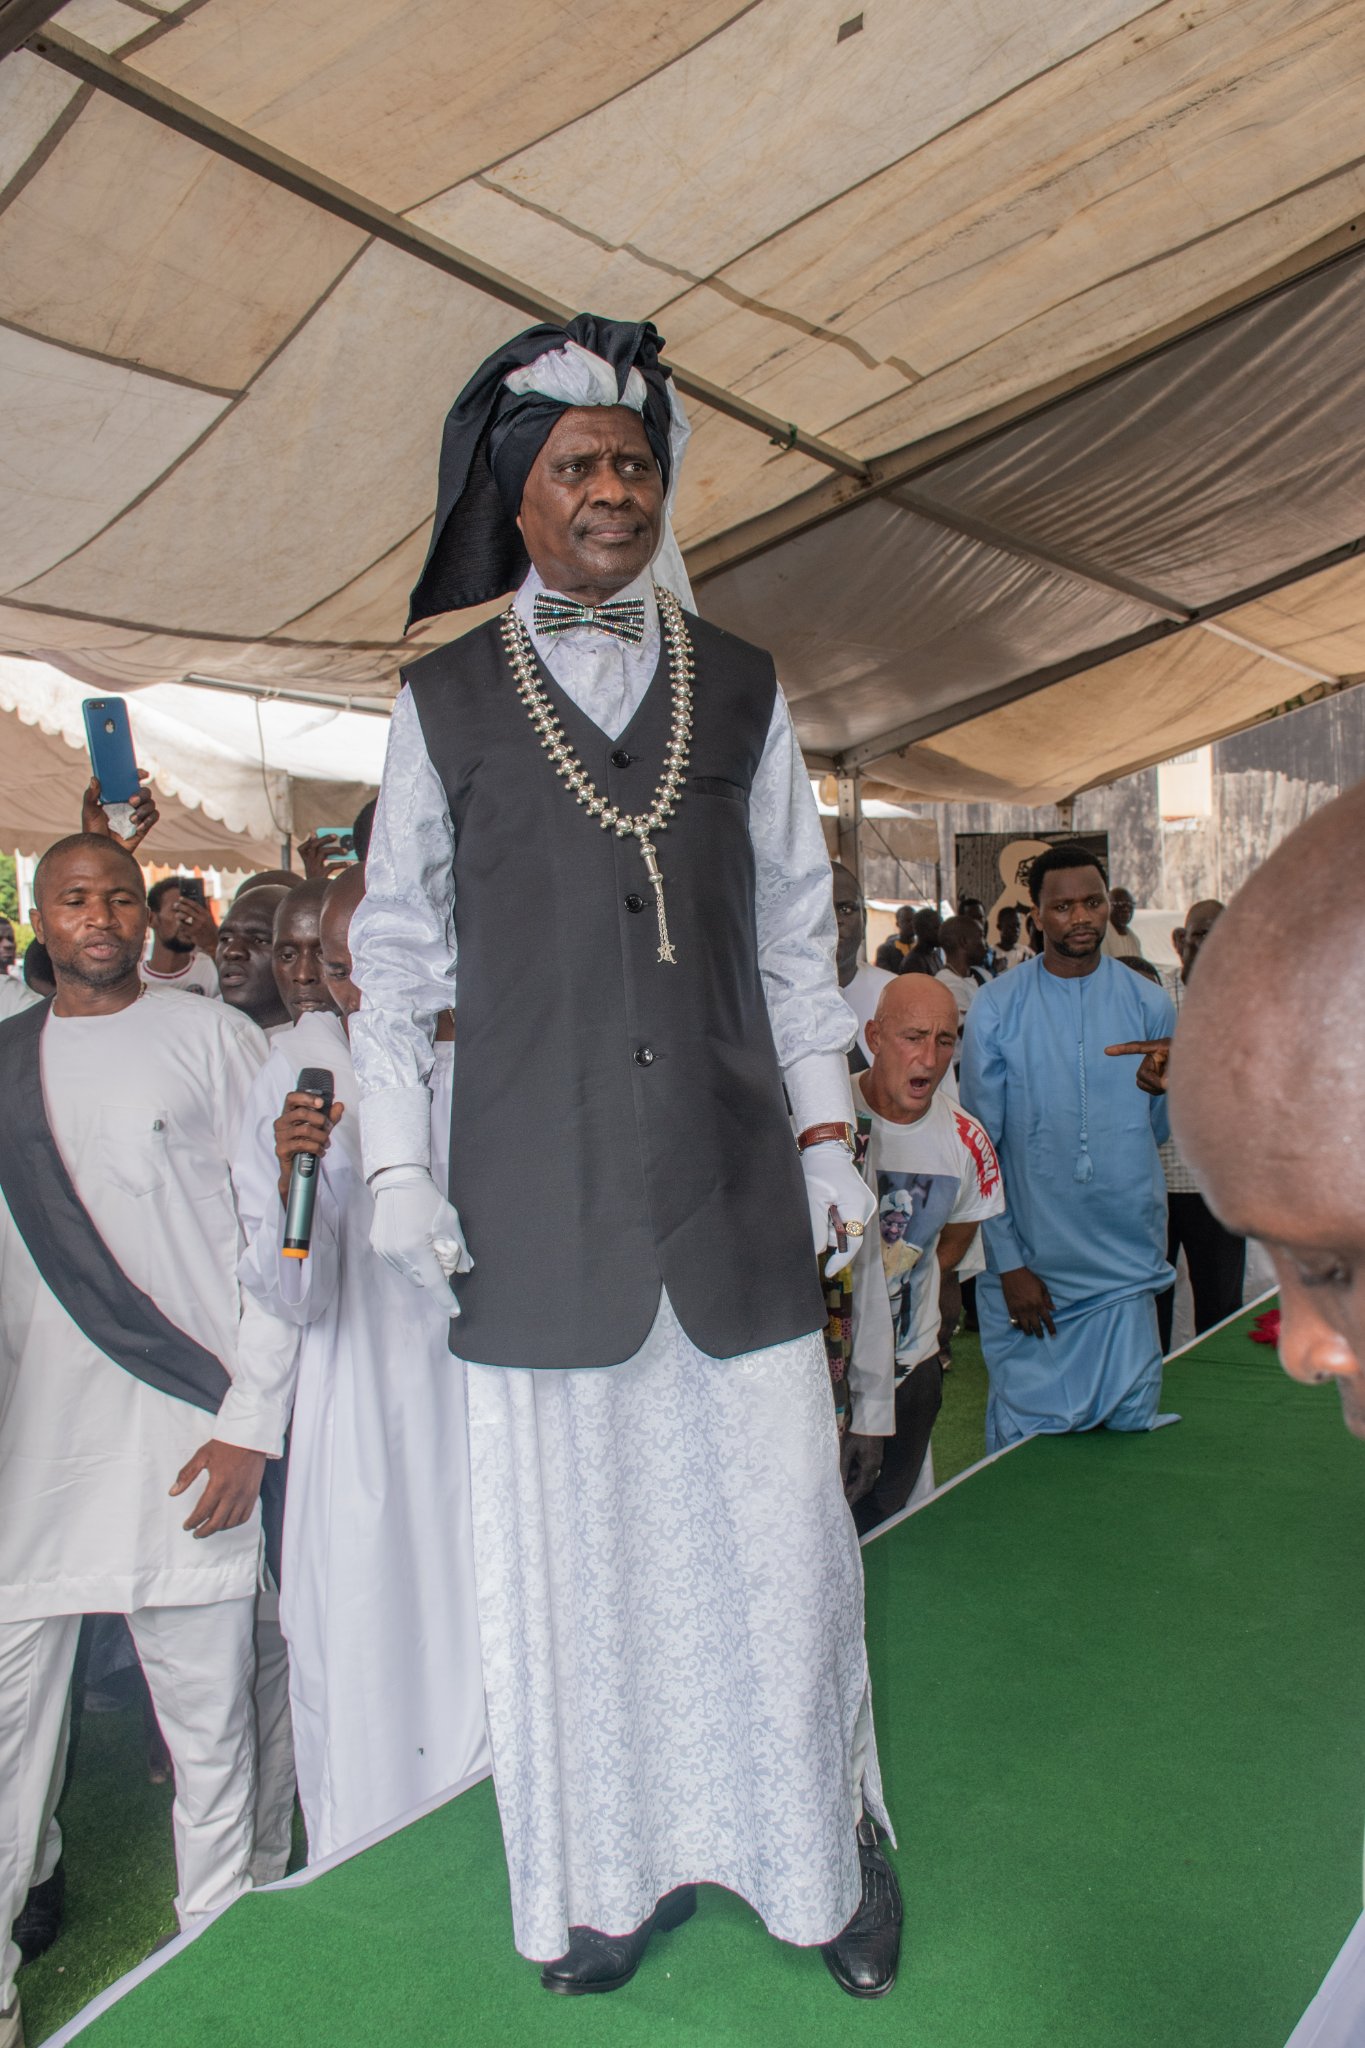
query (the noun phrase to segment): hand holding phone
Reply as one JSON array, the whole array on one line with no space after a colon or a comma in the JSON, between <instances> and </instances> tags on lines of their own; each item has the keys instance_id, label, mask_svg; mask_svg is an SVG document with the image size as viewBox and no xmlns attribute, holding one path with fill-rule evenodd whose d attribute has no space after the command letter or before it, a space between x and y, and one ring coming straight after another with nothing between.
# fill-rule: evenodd
<instances>
[{"instance_id":1,"label":"hand holding phone","mask_svg":"<svg viewBox=\"0 0 1365 2048\"><path fill-rule=\"evenodd\" d=\"M142 787L127 804L104 806L99 778L93 776L82 798L81 828L84 832L108 837L133 854L159 821L159 812L150 789ZM140 782L146 782L149 771L143 770L139 772Z\"/></svg>"}]
</instances>

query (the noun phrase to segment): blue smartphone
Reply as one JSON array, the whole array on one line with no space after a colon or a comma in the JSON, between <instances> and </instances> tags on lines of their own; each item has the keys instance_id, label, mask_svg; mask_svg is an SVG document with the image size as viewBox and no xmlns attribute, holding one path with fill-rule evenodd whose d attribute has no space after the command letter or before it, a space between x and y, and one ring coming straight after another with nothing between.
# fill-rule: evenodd
<instances>
[{"instance_id":1,"label":"blue smartphone","mask_svg":"<svg viewBox=\"0 0 1365 2048\"><path fill-rule=\"evenodd\" d=\"M102 699L87 700L82 707L92 770L100 785L101 801L105 806L129 803L138 793L140 786L125 699L115 696Z\"/></svg>"}]
</instances>

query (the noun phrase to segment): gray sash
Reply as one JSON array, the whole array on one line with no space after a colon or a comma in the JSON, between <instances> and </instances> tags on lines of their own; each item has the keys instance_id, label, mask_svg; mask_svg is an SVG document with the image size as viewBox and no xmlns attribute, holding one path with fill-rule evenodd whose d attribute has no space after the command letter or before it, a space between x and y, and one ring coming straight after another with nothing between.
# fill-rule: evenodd
<instances>
[{"instance_id":1,"label":"gray sash","mask_svg":"<svg viewBox=\"0 0 1365 2048\"><path fill-rule=\"evenodd\" d=\"M48 1009L47 1003L24 1010L0 1026L0 1186L16 1226L44 1282L72 1320L95 1347L145 1385L215 1414L231 1382L220 1360L172 1322L128 1277L104 1242L76 1190L48 1123L40 1069L40 1040Z\"/></svg>"}]
</instances>

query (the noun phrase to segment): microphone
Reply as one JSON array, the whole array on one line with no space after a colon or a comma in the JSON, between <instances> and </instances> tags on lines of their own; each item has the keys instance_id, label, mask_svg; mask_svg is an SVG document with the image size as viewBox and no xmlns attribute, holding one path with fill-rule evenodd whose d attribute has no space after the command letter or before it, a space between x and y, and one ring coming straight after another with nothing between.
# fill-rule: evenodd
<instances>
[{"instance_id":1,"label":"microphone","mask_svg":"<svg viewBox=\"0 0 1365 2048\"><path fill-rule=\"evenodd\" d=\"M320 1161L314 1154L298 1153L292 1163L286 1212L283 1256L302 1259L309 1255L318 1172ZM329 1069L305 1068L298 1075L297 1092L322 1098L323 1115L329 1115L333 1104L334 1076Z\"/></svg>"}]
</instances>

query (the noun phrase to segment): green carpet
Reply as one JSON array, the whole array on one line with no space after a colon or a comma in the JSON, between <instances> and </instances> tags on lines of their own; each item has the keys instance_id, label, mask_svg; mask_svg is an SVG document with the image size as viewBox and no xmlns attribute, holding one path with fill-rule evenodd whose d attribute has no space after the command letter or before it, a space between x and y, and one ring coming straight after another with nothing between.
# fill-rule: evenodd
<instances>
[{"instance_id":1,"label":"green carpet","mask_svg":"<svg viewBox=\"0 0 1365 2048\"><path fill-rule=\"evenodd\" d=\"M850 2040L941 2048L1281 2048L1359 1911L1365 1787L1365 1590L1358 1564L1365 1451L1344 1432L1334 1391L1293 1387L1270 1355L1230 1333L1168 1369L1166 1403L1187 1419L1153 1436L1035 1440L866 1549L870 1640L883 1767L899 1835L908 1932L902 1982L887 2002L865 2007L840 1996L816 1955L780 1948L736 1899L708 1890L695 1923L656 1942L633 1986L610 1999L551 2001L513 1952L492 1792L487 1785L308 1886L247 1898L85 2034L89 2048L327 2048L354 2040L422 2047L540 2043L815 2048Z\"/></svg>"}]
</instances>

